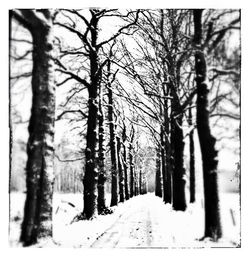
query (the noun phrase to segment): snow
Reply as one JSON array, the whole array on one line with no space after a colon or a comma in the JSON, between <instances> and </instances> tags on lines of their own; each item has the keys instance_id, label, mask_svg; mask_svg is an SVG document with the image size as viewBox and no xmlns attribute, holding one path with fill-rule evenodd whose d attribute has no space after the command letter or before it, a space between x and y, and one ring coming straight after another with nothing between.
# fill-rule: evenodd
<instances>
[{"instance_id":1,"label":"snow","mask_svg":"<svg viewBox=\"0 0 250 257\"><path fill-rule=\"evenodd\" d=\"M118 207L113 207L114 213L107 215L100 215L93 219L75 222L72 223L73 218L80 213L83 207L82 194L55 194L53 204L54 209L53 222L53 240L39 242L35 247L69 247L77 248L81 247L90 248L182 248L227 247L236 247L240 242L240 223L239 194L225 193L221 194L221 203L222 221L224 236L218 243L212 242L207 239L201 241L197 240L203 237L204 229L204 213L202 200L198 194L196 204L189 204L187 210L184 212L172 210L171 206L163 203L161 198L157 197L152 193L147 193L149 194L137 196L123 203L119 203ZM22 246L17 243L19 237L22 212L25 195L18 193L11 193L10 246L15 247ZM107 199L110 200L110 194Z\"/></svg>"}]
</instances>

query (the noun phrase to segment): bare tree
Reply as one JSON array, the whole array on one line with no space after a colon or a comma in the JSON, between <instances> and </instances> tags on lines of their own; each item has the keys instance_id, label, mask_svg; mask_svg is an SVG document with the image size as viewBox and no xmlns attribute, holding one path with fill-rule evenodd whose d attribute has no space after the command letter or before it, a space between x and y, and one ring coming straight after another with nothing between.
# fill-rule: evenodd
<instances>
[{"instance_id":1,"label":"bare tree","mask_svg":"<svg viewBox=\"0 0 250 257\"><path fill-rule=\"evenodd\" d=\"M27 191L24 213L24 219L22 225L22 230L20 240L26 246L36 243L39 238L43 237L52 236L52 203L53 183L54 137L55 103L55 89L53 81L53 63L51 58L52 52L52 17L51 11L47 9L39 10L32 10L25 9L21 10L13 10L11 13L16 20L29 31L32 36L33 43L32 56L33 63L32 78L32 104L31 115L28 128L29 132L29 137L27 147L27 153L28 157L26 169L27 175L26 179Z\"/></svg>"},{"instance_id":2,"label":"bare tree","mask_svg":"<svg viewBox=\"0 0 250 257\"><path fill-rule=\"evenodd\" d=\"M102 213L106 208L105 197L105 187L106 175L104 162L105 158L104 137L104 122L103 103L103 95L102 91L103 91L102 87L104 86L100 85L99 94L99 119L98 117L99 125L99 132L98 130L99 138L99 149L98 164L99 168L98 179L98 213Z\"/></svg>"},{"instance_id":3,"label":"bare tree","mask_svg":"<svg viewBox=\"0 0 250 257\"><path fill-rule=\"evenodd\" d=\"M129 159L130 175L130 198L134 196L135 196L135 177L134 166L133 149L134 134L135 135L134 127L132 126L130 134L129 147Z\"/></svg>"},{"instance_id":4,"label":"bare tree","mask_svg":"<svg viewBox=\"0 0 250 257\"><path fill-rule=\"evenodd\" d=\"M120 198L119 200L120 202L124 202L124 173L121 157L121 153L122 155L121 151L122 147L121 149L121 138L117 136L116 138L117 142L117 154L118 166L119 182L119 194Z\"/></svg>"},{"instance_id":5,"label":"bare tree","mask_svg":"<svg viewBox=\"0 0 250 257\"><path fill-rule=\"evenodd\" d=\"M217 175L217 164L218 166L217 152L215 148L216 139L211 134L209 122L208 99L208 87L206 83L207 70L205 56L201 44L203 35L202 24L202 9L193 10L194 26L195 59L197 91L197 127L201 150L202 157L204 184L205 213L205 237L210 237L216 240L222 236L222 231L220 217L219 201Z\"/></svg>"},{"instance_id":6,"label":"bare tree","mask_svg":"<svg viewBox=\"0 0 250 257\"><path fill-rule=\"evenodd\" d=\"M189 145L190 163L189 167L190 181L190 203L194 203L195 201L196 196L195 179L195 160L194 141L194 129L192 128L193 124L193 120L191 104L190 105L188 111L188 116L189 126L191 127L191 131L189 133Z\"/></svg>"},{"instance_id":7,"label":"bare tree","mask_svg":"<svg viewBox=\"0 0 250 257\"><path fill-rule=\"evenodd\" d=\"M123 153L123 159L122 157L123 162L124 176L124 182L125 198L127 201L129 198L129 192L128 175L128 162L127 153L127 149L126 140L127 142L126 127L124 122L123 120L122 137Z\"/></svg>"},{"instance_id":8,"label":"bare tree","mask_svg":"<svg viewBox=\"0 0 250 257\"><path fill-rule=\"evenodd\" d=\"M157 151L156 163L155 184L155 195L159 197L162 197L162 190L161 173L161 165L160 152L157 148L156 153Z\"/></svg>"}]
</instances>

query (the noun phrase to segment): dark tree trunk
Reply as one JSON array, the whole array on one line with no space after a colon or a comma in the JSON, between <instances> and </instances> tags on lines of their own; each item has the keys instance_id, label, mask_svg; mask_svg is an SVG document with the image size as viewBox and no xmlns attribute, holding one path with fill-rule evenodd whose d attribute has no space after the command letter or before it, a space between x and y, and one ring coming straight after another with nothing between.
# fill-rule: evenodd
<instances>
[{"instance_id":1,"label":"dark tree trunk","mask_svg":"<svg viewBox=\"0 0 250 257\"><path fill-rule=\"evenodd\" d=\"M139 183L138 174L134 168L134 194L136 197L139 193Z\"/></svg>"},{"instance_id":2,"label":"dark tree trunk","mask_svg":"<svg viewBox=\"0 0 250 257\"><path fill-rule=\"evenodd\" d=\"M164 126L161 126L161 132L160 136L161 140L161 164L162 176L163 192L163 200L166 204L165 200L167 193L167 173L166 166L167 168L166 160L165 143Z\"/></svg>"},{"instance_id":3,"label":"dark tree trunk","mask_svg":"<svg viewBox=\"0 0 250 257\"><path fill-rule=\"evenodd\" d=\"M142 171L140 168L139 175L139 193L140 195L143 194L143 186L142 175Z\"/></svg>"},{"instance_id":4,"label":"dark tree trunk","mask_svg":"<svg viewBox=\"0 0 250 257\"><path fill-rule=\"evenodd\" d=\"M29 29L31 33L33 41L33 52L32 91L32 102L31 115L28 128L29 136L27 147L27 152L28 158L26 168L26 181L27 191L24 212L24 217L22 225L20 241L26 246L36 243L40 237L52 237L52 199L54 174L53 170L54 162L54 131L55 109L55 92L53 72L53 63L51 59L52 41L51 28L52 22L49 10L43 10L44 22L29 10L20 11L30 24Z\"/></svg>"},{"instance_id":5,"label":"dark tree trunk","mask_svg":"<svg viewBox=\"0 0 250 257\"><path fill-rule=\"evenodd\" d=\"M133 153L133 143L134 133L134 129L132 126L132 133L129 144L129 157L130 173L130 197L133 197L135 195L134 184L135 179L134 176L134 170Z\"/></svg>"},{"instance_id":6,"label":"dark tree trunk","mask_svg":"<svg viewBox=\"0 0 250 257\"><path fill-rule=\"evenodd\" d=\"M129 198L128 181L128 173L127 156L127 148L125 143L126 139L126 132L124 127L123 132L123 161L124 177L124 185L125 195L125 199L128 200Z\"/></svg>"},{"instance_id":7,"label":"dark tree trunk","mask_svg":"<svg viewBox=\"0 0 250 257\"><path fill-rule=\"evenodd\" d=\"M97 89L96 92L91 92L89 102L88 124L87 125L87 135L86 137L87 145L85 153L86 159L85 171L84 182L84 213L87 219L91 218L97 214L97 190L98 172L96 166L97 159L96 155L97 133L96 133L98 113L97 103ZM94 91L94 85L91 90Z\"/></svg>"},{"instance_id":8,"label":"dark tree trunk","mask_svg":"<svg viewBox=\"0 0 250 257\"><path fill-rule=\"evenodd\" d=\"M157 153L156 154L156 168L155 185L155 195L159 197L162 197L162 191L161 174L161 167L160 150L158 149L156 149Z\"/></svg>"},{"instance_id":9,"label":"dark tree trunk","mask_svg":"<svg viewBox=\"0 0 250 257\"><path fill-rule=\"evenodd\" d=\"M167 164L166 177L166 192L165 203L172 203L172 174L171 157L171 147L170 142L167 142L166 145L166 160Z\"/></svg>"},{"instance_id":10,"label":"dark tree trunk","mask_svg":"<svg viewBox=\"0 0 250 257\"><path fill-rule=\"evenodd\" d=\"M99 104L99 158L98 156L99 162L98 160L99 165L98 184L98 197L97 201L98 205L98 213L100 213L106 208L105 201L105 185L106 177L104 163L105 157L104 138L104 118L102 104L102 89L100 85Z\"/></svg>"},{"instance_id":11,"label":"dark tree trunk","mask_svg":"<svg viewBox=\"0 0 250 257\"><path fill-rule=\"evenodd\" d=\"M166 158L166 162L165 173L166 171L165 178L165 183L164 196L163 201L166 203L171 203L172 201L172 180L171 161L171 152L170 137L167 138L168 134L169 136L170 131L169 126L170 128L170 121L168 111L169 106L168 105L168 99L165 99L164 102L164 127L165 131L164 140L165 141L164 150Z\"/></svg>"},{"instance_id":12,"label":"dark tree trunk","mask_svg":"<svg viewBox=\"0 0 250 257\"><path fill-rule=\"evenodd\" d=\"M118 163L119 179L119 192L120 200L118 201L123 202L124 202L124 174L121 158L121 140L118 136L117 139L117 157Z\"/></svg>"},{"instance_id":13,"label":"dark tree trunk","mask_svg":"<svg viewBox=\"0 0 250 257\"><path fill-rule=\"evenodd\" d=\"M203 167L204 192L205 210L205 237L210 237L216 240L222 236L222 232L220 216L219 201L217 178L217 167L218 163L217 156L217 152L215 148L216 139L212 135L210 129L209 120L208 95L209 91L206 82L206 62L204 53L201 47L202 39L202 10L198 9L193 11L194 23L194 42L196 47L195 58L196 79L197 89L197 129L199 138L202 157Z\"/></svg>"},{"instance_id":14,"label":"dark tree trunk","mask_svg":"<svg viewBox=\"0 0 250 257\"><path fill-rule=\"evenodd\" d=\"M96 215L97 215L97 195L98 171L96 165L97 161L96 154L97 138L97 134L98 106L98 91L100 84L101 79L101 75L99 69L99 64L98 53L96 49L96 46L98 34L98 20L93 14L92 21L91 32L92 38L91 43L93 48L90 52L90 85L88 88L89 97L88 104L88 117L87 124L86 147L85 153L86 159L84 181L84 209L83 213L86 218L89 219Z\"/></svg>"},{"instance_id":15,"label":"dark tree trunk","mask_svg":"<svg viewBox=\"0 0 250 257\"><path fill-rule=\"evenodd\" d=\"M195 201L195 163L194 146L194 131L193 128L190 132L189 137L189 143L190 161L190 203L194 203ZM192 111L191 106L190 104L189 113L189 125L190 127L193 125L192 122Z\"/></svg>"},{"instance_id":16,"label":"dark tree trunk","mask_svg":"<svg viewBox=\"0 0 250 257\"><path fill-rule=\"evenodd\" d=\"M110 141L111 161L111 206L116 206L118 203L118 192L117 165L117 158L116 143L116 139L114 122L113 115L114 117L113 95L112 86L110 82L109 83L109 78L111 74L110 68L110 61L109 61L107 66L108 72L108 117L109 123L110 137Z\"/></svg>"},{"instance_id":17,"label":"dark tree trunk","mask_svg":"<svg viewBox=\"0 0 250 257\"><path fill-rule=\"evenodd\" d=\"M172 115L171 113L172 118L171 125L171 131L172 135L171 136L173 152L173 206L174 210L186 211L185 183L185 179L184 156L184 137L182 127L182 122L183 116L179 101L176 96L176 95L172 86L171 93L173 97L171 109Z\"/></svg>"}]
</instances>

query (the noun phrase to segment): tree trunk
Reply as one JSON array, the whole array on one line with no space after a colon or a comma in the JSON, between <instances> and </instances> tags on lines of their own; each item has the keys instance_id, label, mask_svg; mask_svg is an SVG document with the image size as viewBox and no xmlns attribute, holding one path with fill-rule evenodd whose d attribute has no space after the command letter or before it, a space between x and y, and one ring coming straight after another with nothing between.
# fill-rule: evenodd
<instances>
[{"instance_id":1,"label":"tree trunk","mask_svg":"<svg viewBox=\"0 0 250 257\"><path fill-rule=\"evenodd\" d=\"M97 200L98 208L98 213L100 213L106 208L105 201L105 185L106 177L104 163L105 157L104 138L104 118L102 104L102 89L100 85L99 102L99 150L98 163L99 168L98 181L98 196Z\"/></svg>"},{"instance_id":2,"label":"tree trunk","mask_svg":"<svg viewBox=\"0 0 250 257\"><path fill-rule=\"evenodd\" d=\"M185 179L184 156L184 137L182 127L182 122L183 116L179 101L176 96L176 95L172 86L171 93L173 97L171 109L172 115L171 113L172 118L171 125L171 131L172 135L171 136L173 152L173 209L177 210L186 211L185 183Z\"/></svg>"},{"instance_id":3,"label":"tree trunk","mask_svg":"<svg viewBox=\"0 0 250 257\"><path fill-rule=\"evenodd\" d=\"M194 131L193 128L190 132L189 137L189 143L190 161L190 203L194 203L195 201L195 163L194 146ZM192 111L191 106L190 104L189 113L189 125L191 128L192 124Z\"/></svg>"},{"instance_id":4,"label":"tree trunk","mask_svg":"<svg viewBox=\"0 0 250 257\"><path fill-rule=\"evenodd\" d=\"M138 174L134 168L134 194L136 197L139 193L139 183Z\"/></svg>"},{"instance_id":5,"label":"tree trunk","mask_svg":"<svg viewBox=\"0 0 250 257\"><path fill-rule=\"evenodd\" d=\"M133 144L134 130L132 126L132 134L129 145L129 157L130 173L130 197L133 197L135 195L134 184L135 179L134 178L134 171L133 154Z\"/></svg>"},{"instance_id":6,"label":"tree trunk","mask_svg":"<svg viewBox=\"0 0 250 257\"><path fill-rule=\"evenodd\" d=\"M88 118L87 123L86 146L85 155L86 159L84 181L84 209L83 213L85 218L89 219L96 215L97 215L97 195L98 171L96 165L97 161L96 154L97 138L97 134L98 106L98 91L100 84L101 79L101 75L99 69L99 64L98 53L96 49L96 43L98 35L98 20L93 15L92 20L92 25L91 29L92 39L91 43L93 49L90 50L90 85L88 88L89 97L88 104Z\"/></svg>"},{"instance_id":7,"label":"tree trunk","mask_svg":"<svg viewBox=\"0 0 250 257\"><path fill-rule=\"evenodd\" d=\"M163 192L163 200L166 204L165 200L167 195L167 184L166 173L167 175L166 166L167 166L166 161L165 144L165 143L164 126L161 126L161 132L160 136L161 140L161 164L162 176Z\"/></svg>"},{"instance_id":8,"label":"tree trunk","mask_svg":"<svg viewBox=\"0 0 250 257\"><path fill-rule=\"evenodd\" d=\"M125 199L128 200L129 198L128 182L128 172L127 157L127 150L125 142L123 142L123 162L124 176L124 180L125 186L124 184L125 194Z\"/></svg>"},{"instance_id":9,"label":"tree trunk","mask_svg":"<svg viewBox=\"0 0 250 257\"><path fill-rule=\"evenodd\" d=\"M140 195L143 193L143 189L142 186L143 188L142 182L143 184L142 179L142 172L140 168L139 175L139 193Z\"/></svg>"},{"instance_id":10,"label":"tree trunk","mask_svg":"<svg viewBox=\"0 0 250 257\"><path fill-rule=\"evenodd\" d=\"M216 139L212 135L210 130L209 119L208 93L209 91L206 82L206 62L204 53L201 47L202 37L202 10L198 9L193 11L194 23L194 42L196 47L195 58L196 81L197 87L197 129L199 138L202 157L203 170L204 190L205 212L205 237L210 237L216 240L222 236L222 231L220 217L219 200L217 178L217 164L218 166L217 152L215 148Z\"/></svg>"},{"instance_id":11,"label":"tree trunk","mask_svg":"<svg viewBox=\"0 0 250 257\"><path fill-rule=\"evenodd\" d=\"M85 152L86 162L85 166L84 185L84 212L83 212L87 219L91 218L97 214L97 190L98 172L96 166L97 159L96 155L97 133L96 133L98 113L97 101L97 85L93 85L90 95L89 100L89 108L87 128L87 137L86 135L87 146Z\"/></svg>"},{"instance_id":12,"label":"tree trunk","mask_svg":"<svg viewBox=\"0 0 250 257\"><path fill-rule=\"evenodd\" d=\"M121 159L121 141L119 137L117 137L117 157L118 163L119 179L119 190L120 202L124 202L124 175Z\"/></svg>"},{"instance_id":13,"label":"tree trunk","mask_svg":"<svg viewBox=\"0 0 250 257\"><path fill-rule=\"evenodd\" d=\"M26 181L27 191L24 212L24 217L22 225L20 241L26 246L36 243L39 238L52 236L52 202L54 171L54 131L55 109L55 90L53 72L53 64L51 59L52 41L52 36L51 29L52 23L49 11L44 10L47 14L47 22L45 23L34 17L30 20L32 28L31 32L33 40L33 55L32 88L32 102L31 115L28 128L29 136L27 147L27 153L28 157L26 169Z\"/></svg>"},{"instance_id":14,"label":"tree trunk","mask_svg":"<svg viewBox=\"0 0 250 257\"><path fill-rule=\"evenodd\" d=\"M157 153L156 154L156 168L155 185L155 195L159 197L162 197L162 191L161 174L161 166L160 153L158 149L156 149Z\"/></svg>"},{"instance_id":15,"label":"tree trunk","mask_svg":"<svg viewBox=\"0 0 250 257\"><path fill-rule=\"evenodd\" d=\"M168 139L167 137L170 133L170 128L169 130L170 125L170 121L168 111L169 106L168 105L168 99L165 99L164 102L164 128L165 132L164 139L165 143L164 148L166 164L165 171L166 172L165 177L165 183L164 196L163 201L166 203L171 203L172 201L172 180L171 161L171 153L170 136Z\"/></svg>"},{"instance_id":16,"label":"tree trunk","mask_svg":"<svg viewBox=\"0 0 250 257\"><path fill-rule=\"evenodd\" d=\"M110 141L111 161L111 180L112 178L111 185L111 206L116 206L118 203L118 192L117 165L117 159L116 144L116 140L114 122L113 115L114 117L113 111L114 113L113 106L113 95L112 86L110 82L108 81L108 104L109 102L108 109L108 117L109 123L110 137ZM110 60L108 63L108 80L109 80L110 72Z\"/></svg>"},{"instance_id":17,"label":"tree trunk","mask_svg":"<svg viewBox=\"0 0 250 257\"><path fill-rule=\"evenodd\" d=\"M122 142L123 146L123 159L122 157L123 162L124 178L124 185L125 195L125 199L128 200L129 198L129 192L128 187L129 189L128 180L128 168L127 159L127 155L126 138L127 140L126 129L125 124L123 124L122 138L123 144Z\"/></svg>"}]
</instances>

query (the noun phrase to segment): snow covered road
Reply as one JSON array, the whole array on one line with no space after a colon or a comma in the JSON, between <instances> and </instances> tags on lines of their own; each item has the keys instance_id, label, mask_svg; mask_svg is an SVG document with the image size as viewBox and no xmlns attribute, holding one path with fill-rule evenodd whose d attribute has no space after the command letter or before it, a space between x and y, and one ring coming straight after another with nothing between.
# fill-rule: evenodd
<instances>
[{"instance_id":1,"label":"snow covered road","mask_svg":"<svg viewBox=\"0 0 250 257\"><path fill-rule=\"evenodd\" d=\"M59 194L55 196L54 204L53 233L53 241L49 244L40 245L40 247L68 247L115 248L166 248L219 247L236 247L240 240L239 237L240 226L239 218L238 197L233 194L222 194L222 204L221 206L224 237L219 243L215 243L208 240L200 241L198 239L202 238L204 231L204 214L203 205L201 199L197 197L197 202L194 204L189 204L186 212L178 211L174 211L170 205L164 204L161 198L157 197L153 193L137 196L112 208L115 213L108 215L100 215L96 218L92 220L87 220L71 223L74 216L82 210L82 194L76 195ZM12 229L11 236L18 238L17 231L17 226L15 225L16 229ZM234 220L232 220L230 212L235 212ZM70 201L75 207L68 205L66 201ZM16 224L20 227L20 221ZM13 200L17 197L13 195ZM12 241L16 241L13 237Z\"/></svg>"},{"instance_id":2,"label":"snow covered road","mask_svg":"<svg viewBox=\"0 0 250 257\"><path fill-rule=\"evenodd\" d=\"M131 208L131 205L124 213L120 214L118 218L115 223L102 233L91 246L92 247L127 247L150 247L152 243L153 239L152 234L152 220L150 216L151 214L151 208L147 207L147 202L141 200L140 204L136 205L135 208Z\"/></svg>"},{"instance_id":3,"label":"snow covered road","mask_svg":"<svg viewBox=\"0 0 250 257\"><path fill-rule=\"evenodd\" d=\"M204 231L204 214L200 203L189 206L186 212L177 211L173 211L170 206L163 204L162 199L156 197L152 194L145 195L136 197L125 203L124 210L118 217L111 226L98 236L96 240L89 247L102 248L153 248L165 248L188 247L208 247L233 246L232 241L223 239L217 244L210 241L199 241L198 239L202 238ZM232 224L227 223L227 226L232 226Z\"/></svg>"}]
</instances>

